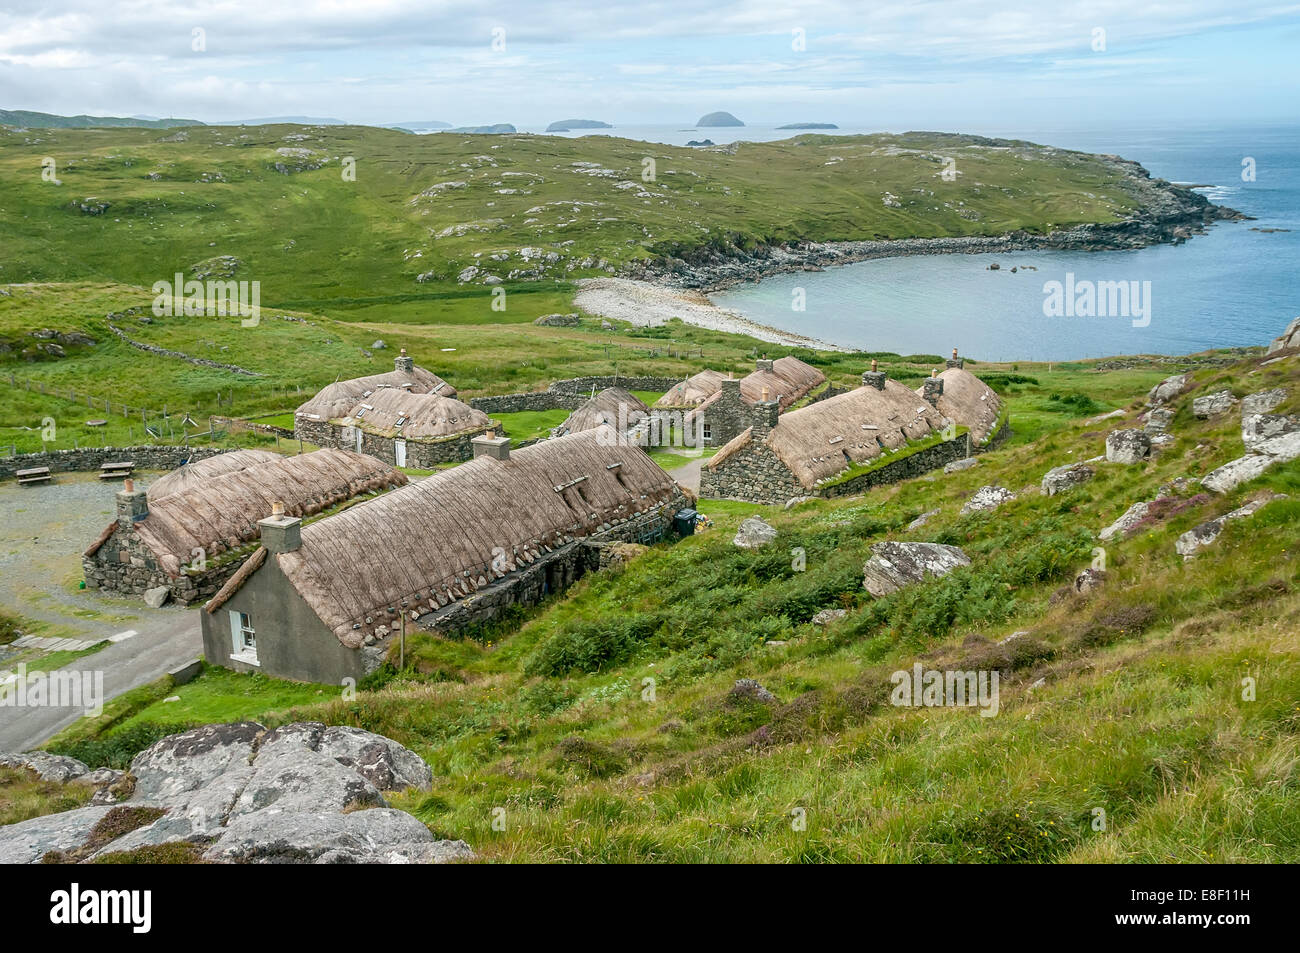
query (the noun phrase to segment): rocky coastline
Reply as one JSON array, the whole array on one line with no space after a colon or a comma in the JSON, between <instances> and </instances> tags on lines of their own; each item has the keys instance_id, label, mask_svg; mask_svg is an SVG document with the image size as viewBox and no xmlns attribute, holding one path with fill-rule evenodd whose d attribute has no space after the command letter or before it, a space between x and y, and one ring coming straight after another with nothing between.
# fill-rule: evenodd
<instances>
[{"instance_id":1,"label":"rocky coastline","mask_svg":"<svg viewBox=\"0 0 1300 953\"><path fill-rule=\"evenodd\" d=\"M1139 210L1120 222L1083 224L1039 234L1019 230L1002 235L761 244L751 247L705 245L677 255L632 261L622 269L619 276L707 294L781 273L823 270L828 267L879 258L947 254L1004 253L1035 250L1068 250L1105 251L1134 249L1159 244L1179 244L1204 232L1214 222L1253 220L1237 210L1214 204L1193 189L1150 177L1146 169L1134 162L1113 156L1104 157L1121 172Z\"/></svg>"}]
</instances>

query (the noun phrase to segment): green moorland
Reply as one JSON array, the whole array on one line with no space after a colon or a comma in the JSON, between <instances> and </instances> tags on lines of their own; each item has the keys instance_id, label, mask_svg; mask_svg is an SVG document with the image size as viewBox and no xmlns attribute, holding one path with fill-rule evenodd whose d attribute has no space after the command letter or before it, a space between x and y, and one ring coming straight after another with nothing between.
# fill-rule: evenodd
<instances>
[{"instance_id":1,"label":"green moorland","mask_svg":"<svg viewBox=\"0 0 1300 953\"><path fill-rule=\"evenodd\" d=\"M1142 204L1132 182L1105 160L1087 154L938 133L883 134L855 137L803 135L785 141L703 151L608 137L417 135L367 127L278 125L179 129L0 129L0 242L5 250L0 282L109 281L148 288L175 275L259 280L263 307L323 311L351 320L444 324L520 323L567 304L563 281L611 272L627 262L710 245L720 249L769 241L992 235L1122 219ZM539 303L492 314L488 275L502 279L509 296ZM949 157L960 173L953 183L940 179ZM463 270L478 268L470 284L457 283ZM643 180L646 160L653 160L653 181Z\"/></svg>"},{"instance_id":2,"label":"green moorland","mask_svg":"<svg viewBox=\"0 0 1300 953\"><path fill-rule=\"evenodd\" d=\"M1099 455L1108 429L1136 424L1156 369L1104 373L1082 368L1021 370L1015 383L1000 382L1017 434L964 473L930 475L842 500L807 502L789 510L703 501L716 526L674 545L659 545L618 571L595 574L538 609L456 640L424 635L409 639L406 670L386 666L353 698L294 700L291 691L317 689L265 680L233 691L229 675L211 671L186 687L152 686L114 704L99 722L81 722L49 746L61 752L113 754L120 762L194 713L225 719L255 717L270 725L305 719L356 725L394 737L418 751L434 768L434 790L393 797L441 836L464 838L488 861L1297 861L1300 857L1300 573L1300 463L1284 464L1221 498L1173 480L1202 474L1244 452L1236 413L1201 422L1190 413L1193 396L1226 387L1240 395L1282 385L1289 393L1279 413L1300 411L1300 373L1294 358L1266 365L1255 354L1227 367L1197 369L1192 390L1175 401L1174 442L1146 464L1098 465L1095 480L1050 498L1037 488L1048 467ZM861 568L872 543L887 539L922 539L961 545L972 566L875 601L861 589ZM928 668L1000 671L999 711L893 707L889 675L919 662ZM1173 552L1176 536L1269 490L1290 496L1229 527L1211 547L1189 562ZM1075 594L1070 581L1099 557L1095 535L1135 501L1166 497L1128 537L1105 544L1105 582L1090 594ZM756 552L736 549L730 536L743 516L760 511L780 532L776 543ZM959 515L962 502L988 483L1017 492L998 512ZM741 678L756 679L775 699L733 689ZM811 618L827 607L846 609L846 616L820 627ZM938 508L923 530L905 528L921 513ZM1115 406L1123 416L1094 423L1092 414Z\"/></svg>"}]
</instances>

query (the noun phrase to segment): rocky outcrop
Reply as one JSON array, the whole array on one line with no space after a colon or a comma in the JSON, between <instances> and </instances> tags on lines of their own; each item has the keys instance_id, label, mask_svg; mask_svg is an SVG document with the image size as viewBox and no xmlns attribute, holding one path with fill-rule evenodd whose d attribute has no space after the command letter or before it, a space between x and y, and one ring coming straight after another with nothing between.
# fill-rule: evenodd
<instances>
[{"instance_id":1,"label":"rocky outcrop","mask_svg":"<svg viewBox=\"0 0 1300 953\"><path fill-rule=\"evenodd\" d=\"M1269 503L1275 500L1287 498L1282 494L1268 494L1222 516L1204 523L1181 535L1175 543L1175 551L1186 559L1190 559L1201 549L1213 543L1221 534L1229 521L1243 519L1253 515Z\"/></svg>"},{"instance_id":2,"label":"rocky outcrop","mask_svg":"<svg viewBox=\"0 0 1300 953\"><path fill-rule=\"evenodd\" d=\"M1047 496L1052 496L1070 489L1089 481L1095 477L1096 471L1093 467L1085 463L1077 463L1055 467L1049 471L1041 480L1041 489Z\"/></svg>"},{"instance_id":3,"label":"rocky outcrop","mask_svg":"<svg viewBox=\"0 0 1300 953\"><path fill-rule=\"evenodd\" d=\"M1300 416L1292 415L1285 416L1262 413L1243 416L1241 433L1244 446L1247 450L1256 451L1260 445L1273 438L1300 431Z\"/></svg>"},{"instance_id":4,"label":"rocky outcrop","mask_svg":"<svg viewBox=\"0 0 1300 953\"><path fill-rule=\"evenodd\" d=\"M1173 411L1162 407L1157 407L1148 412L1145 417L1144 432L1153 438L1159 435L1166 434L1174 416Z\"/></svg>"},{"instance_id":5,"label":"rocky outcrop","mask_svg":"<svg viewBox=\"0 0 1300 953\"><path fill-rule=\"evenodd\" d=\"M1098 538L1104 542L1117 536L1121 537L1125 535L1146 517L1151 507L1151 503L1144 501L1134 504L1112 524L1100 531Z\"/></svg>"},{"instance_id":6,"label":"rocky outcrop","mask_svg":"<svg viewBox=\"0 0 1300 953\"><path fill-rule=\"evenodd\" d=\"M1300 348L1300 318L1295 318L1281 335L1270 343L1267 354L1271 356L1278 352L1295 348Z\"/></svg>"},{"instance_id":7,"label":"rocky outcrop","mask_svg":"<svg viewBox=\"0 0 1300 953\"><path fill-rule=\"evenodd\" d=\"M15 754L0 754L0 767L26 768L36 773L41 780L62 783L86 776L90 770L87 765L76 759L40 751L35 751Z\"/></svg>"},{"instance_id":8,"label":"rocky outcrop","mask_svg":"<svg viewBox=\"0 0 1300 953\"><path fill-rule=\"evenodd\" d=\"M1141 462L1150 455L1152 440L1144 431L1133 429L1112 431L1106 438L1106 462L1133 464Z\"/></svg>"},{"instance_id":9,"label":"rocky outcrop","mask_svg":"<svg viewBox=\"0 0 1300 953\"><path fill-rule=\"evenodd\" d=\"M1167 378L1154 386L1148 393L1148 404L1158 405L1169 401L1180 395L1186 387L1188 379L1188 374L1178 374Z\"/></svg>"},{"instance_id":10,"label":"rocky outcrop","mask_svg":"<svg viewBox=\"0 0 1300 953\"><path fill-rule=\"evenodd\" d=\"M579 326L580 321L580 317L578 313L569 313L565 314L557 313L553 313L540 316L534 320L534 324L540 326L565 327Z\"/></svg>"},{"instance_id":11,"label":"rocky outcrop","mask_svg":"<svg viewBox=\"0 0 1300 953\"><path fill-rule=\"evenodd\" d=\"M1193 413L1199 419L1208 419L1231 411L1238 401L1228 389L1193 399Z\"/></svg>"},{"instance_id":12,"label":"rocky outcrop","mask_svg":"<svg viewBox=\"0 0 1300 953\"><path fill-rule=\"evenodd\" d=\"M733 539L733 544L739 548L752 549L762 548L775 540L778 531L760 517L755 516L744 519Z\"/></svg>"},{"instance_id":13,"label":"rocky outcrop","mask_svg":"<svg viewBox=\"0 0 1300 953\"><path fill-rule=\"evenodd\" d=\"M112 799L120 806L156 809L162 815L99 848L94 857L182 840L205 849L204 859L227 862L396 863L445 861L473 856L463 841L436 841L423 824L405 813L389 809L383 791L431 788L432 772L417 754L382 736L353 727L298 722L269 731L257 723L247 722L206 726L164 738L135 757L125 778L106 771L100 780L111 785ZM84 846L90 829L110 807L106 804L0 828L0 858L19 858L18 862L34 862L53 849L72 854Z\"/></svg>"},{"instance_id":14,"label":"rocky outcrop","mask_svg":"<svg viewBox=\"0 0 1300 953\"><path fill-rule=\"evenodd\" d=\"M1286 398L1286 391L1281 388L1275 388L1255 393L1242 398L1241 405L1241 411L1243 418L1255 414L1266 414L1277 408Z\"/></svg>"},{"instance_id":15,"label":"rocky outcrop","mask_svg":"<svg viewBox=\"0 0 1300 953\"><path fill-rule=\"evenodd\" d=\"M984 486L977 491L963 506L959 512L960 515L968 515L968 513L994 510L1004 503L1014 499L1014 495L1011 491L999 486Z\"/></svg>"},{"instance_id":16,"label":"rocky outcrop","mask_svg":"<svg viewBox=\"0 0 1300 953\"><path fill-rule=\"evenodd\" d=\"M920 542L881 542L871 546L872 556L863 566L863 586L873 597L880 598L928 578L946 575L956 568L970 564L970 560L959 547L944 544Z\"/></svg>"},{"instance_id":17,"label":"rocky outcrop","mask_svg":"<svg viewBox=\"0 0 1300 953\"><path fill-rule=\"evenodd\" d=\"M908 532L917 529L924 525L934 516L940 513L942 510L935 508L922 513L908 524L907 528Z\"/></svg>"},{"instance_id":18,"label":"rocky outcrop","mask_svg":"<svg viewBox=\"0 0 1300 953\"><path fill-rule=\"evenodd\" d=\"M1258 476L1274 464L1288 462L1300 458L1300 431L1286 433L1263 440L1255 444L1252 452L1223 465L1205 476L1201 482L1206 488L1218 493L1225 493Z\"/></svg>"}]
</instances>

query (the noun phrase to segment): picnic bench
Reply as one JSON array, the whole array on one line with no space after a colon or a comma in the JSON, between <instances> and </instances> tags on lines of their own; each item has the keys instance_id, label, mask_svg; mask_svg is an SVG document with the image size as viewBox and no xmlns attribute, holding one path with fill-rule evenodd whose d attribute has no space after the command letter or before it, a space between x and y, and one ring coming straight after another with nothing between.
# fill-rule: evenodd
<instances>
[{"instance_id":1,"label":"picnic bench","mask_svg":"<svg viewBox=\"0 0 1300 953\"><path fill-rule=\"evenodd\" d=\"M49 467L37 467L18 470L15 473L19 485L47 482L52 479Z\"/></svg>"},{"instance_id":2,"label":"picnic bench","mask_svg":"<svg viewBox=\"0 0 1300 953\"><path fill-rule=\"evenodd\" d=\"M121 461L117 462L107 462L101 465L100 480L123 479L132 475L134 465L133 461Z\"/></svg>"}]
</instances>

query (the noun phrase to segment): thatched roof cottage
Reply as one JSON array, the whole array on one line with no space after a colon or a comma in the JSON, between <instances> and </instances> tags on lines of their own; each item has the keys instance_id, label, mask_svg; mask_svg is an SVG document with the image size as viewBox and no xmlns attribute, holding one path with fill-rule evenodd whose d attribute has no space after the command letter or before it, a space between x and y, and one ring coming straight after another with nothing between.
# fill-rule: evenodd
<instances>
[{"instance_id":1,"label":"thatched roof cottage","mask_svg":"<svg viewBox=\"0 0 1300 953\"><path fill-rule=\"evenodd\" d=\"M682 426L705 446L717 446L726 443L747 427L752 408L769 394L783 412L827 380L820 370L792 356L775 359L758 359L754 372L738 380L710 371L702 372L671 388L654 405L655 410L668 411L683 410Z\"/></svg>"},{"instance_id":2,"label":"thatched roof cottage","mask_svg":"<svg viewBox=\"0 0 1300 953\"><path fill-rule=\"evenodd\" d=\"M186 464L150 482L146 488L147 496L151 500L190 490L216 476L241 470L262 464L283 461L283 455L271 451L252 449L242 449L222 453Z\"/></svg>"},{"instance_id":3,"label":"thatched roof cottage","mask_svg":"<svg viewBox=\"0 0 1300 953\"><path fill-rule=\"evenodd\" d=\"M645 403L627 390L617 387L610 387L602 390L573 411L566 420L553 430L553 436L559 436L591 430L603 425L607 425L623 436L645 418L649 408Z\"/></svg>"},{"instance_id":4,"label":"thatched roof cottage","mask_svg":"<svg viewBox=\"0 0 1300 953\"><path fill-rule=\"evenodd\" d=\"M843 494L910 477L970 454L976 431L987 441L998 418L1000 403L988 387L958 366L926 382L919 392L912 390L875 369L864 374L862 387L781 415L776 400L756 404L750 425L702 467L700 496L779 504L798 496ZM945 402L941 395L952 379L954 391Z\"/></svg>"},{"instance_id":5,"label":"thatched roof cottage","mask_svg":"<svg viewBox=\"0 0 1300 953\"><path fill-rule=\"evenodd\" d=\"M511 605L534 602L562 588L598 562L592 542L620 539L651 542L665 535L685 500L680 488L636 446L618 446L597 428L511 451L506 437L475 437L472 461L306 526L294 518L276 516L261 520L263 546L206 606L201 618L207 660L242 671L258 670L279 677L333 683L362 676L377 667L404 626L449 631L491 619Z\"/></svg>"},{"instance_id":6,"label":"thatched roof cottage","mask_svg":"<svg viewBox=\"0 0 1300 953\"><path fill-rule=\"evenodd\" d=\"M373 456L397 466L426 469L471 458L471 439L494 427L490 417L455 398L456 390L431 372L415 366L404 350L395 360L394 372L330 384L295 411L295 436L320 446L346 449Z\"/></svg>"},{"instance_id":7,"label":"thatched roof cottage","mask_svg":"<svg viewBox=\"0 0 1300 953\"><path fill-rule=\"evenodd\" d=\"M259 535L257 523L277 501L296 517L312 516L357 497L406 484L405 475L370 457L331 448L293 457L276 456L273 460L203 475L191 471L178 480L159 480L175 490L158 496L137 488L131 480L116 495L116 517L82 555L87 587L137 596L164 587L174 600L186 604L214 593L234 571Z\"/></svg>"}]
</instances>

